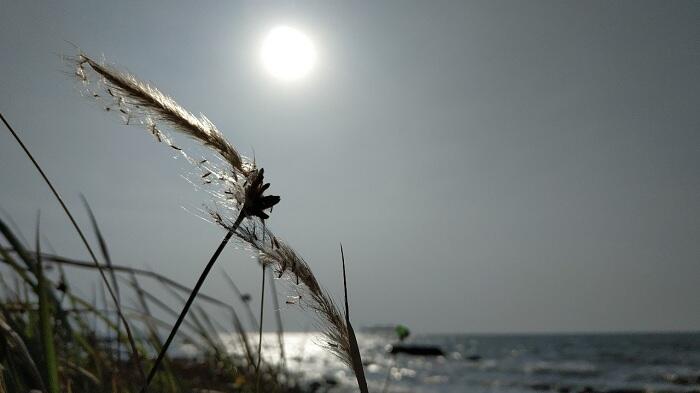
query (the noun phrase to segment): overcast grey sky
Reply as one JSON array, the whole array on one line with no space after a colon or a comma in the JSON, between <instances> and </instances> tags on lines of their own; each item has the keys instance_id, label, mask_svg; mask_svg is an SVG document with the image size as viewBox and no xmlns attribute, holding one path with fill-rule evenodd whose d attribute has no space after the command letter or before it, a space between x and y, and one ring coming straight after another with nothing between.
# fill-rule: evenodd
<instances>
[{"instance_id":1,"label":"overcast grey sky","mask_svg":"<svg viewBox=\"0 0 700 393\"><path fill-rule=\"evenodd\" d=\"M153 83L192 111L205 113L246 155L254 152L272 184L271 191L283 197L268 223L306 258L325 286L339 296L342 283L338 243L345 243L353 316L357 326L401 322L421 332L525 332L700 329L700 5L697 1L561 2L287 2L271 3L197 2L48 2L4 1L0 18L0 109L13 123L87 226L78 195L83 192L93 205L116 262L155 269L182 282L192 284L224 232L180 208L200 206L206 197L179 177L187 167L139 128L125 127L79 94L59 55L76 53L67 40ZM84 258L86 253L34 170L5 130L0 135L0 205L31 235L37 209L41 209L44 234L58 253ZM277 24L295 25L310 33L320 54L316 70L307 80L291 87L270 79L261 69L257 53L263 33ZM259 270L249 255L230 249L220 261L244 290L258 293ZM234 301L219 274L211 276L204 291ZM292 307L281 310L290 328L306 328L308 318ZM86 294L97 280L96 274L73 273Z\"/></svg>"}]
</instances>

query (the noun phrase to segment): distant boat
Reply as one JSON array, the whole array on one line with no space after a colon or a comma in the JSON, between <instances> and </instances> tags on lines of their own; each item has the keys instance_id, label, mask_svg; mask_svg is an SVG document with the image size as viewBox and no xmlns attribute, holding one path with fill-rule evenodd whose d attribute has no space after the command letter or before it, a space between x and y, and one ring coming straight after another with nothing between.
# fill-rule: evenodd
<instances>
[{"instance_id":1,"label":"distant boat","mask_svg":"<svg viewBox=\"0 0 700 393\"><path fill-rule=\"evenodd\" d=\"M409 355L420 356L444 356L444 353L440 347L428 345L418 345L400 344L392 345L389 351L392 354L398 354L400 353Z\"/></svg>"}]
</instances>

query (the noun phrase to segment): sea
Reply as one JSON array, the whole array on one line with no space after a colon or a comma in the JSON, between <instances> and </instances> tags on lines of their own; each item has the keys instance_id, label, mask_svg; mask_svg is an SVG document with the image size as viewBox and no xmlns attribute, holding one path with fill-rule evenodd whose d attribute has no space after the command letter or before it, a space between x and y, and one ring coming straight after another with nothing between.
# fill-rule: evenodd
<instances>
[{"instance_id":1,"label":"sea","mask_svg":"<svg viewBox=\"0 0 700 393\"><path fill-rule=\"evenodd\" d=\"M646 334L472 335L468 334L431 334L410 336L404 344L437 346L443 351L444 356L427 357L388 353L389 346L396 343L396 336L391 332L358 332L358 338L370 392L439 392L443 393L470 392L526 392L591 393L596 392L619 393L654 392L700 392L700 333ZM320 345L325 343L317 333L284 333L285 365L305 386L318 392L351 392L358 391L354 376L350 370ZM270 362L281 362L279 341L275 333L265 333L262 356Z\"/></svg>"}]
</instances>

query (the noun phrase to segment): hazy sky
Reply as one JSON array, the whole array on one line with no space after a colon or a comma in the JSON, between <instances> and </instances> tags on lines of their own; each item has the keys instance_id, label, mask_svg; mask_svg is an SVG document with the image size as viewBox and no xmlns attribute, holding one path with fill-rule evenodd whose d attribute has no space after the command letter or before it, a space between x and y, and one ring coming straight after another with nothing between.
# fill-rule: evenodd
<instances>
[{"instance_id":1,"label":"hazy sky","mask_svg":"<svg viewBox=\"0 0 700 393\"><path fill-rule=\"evenodd\" d=\"M195 113L203 112L246 154L254 153L281 202L267 223L303 255L328 289L340 296L342 285L338 242L345 245L355 326L401 322L420 332L524 332L700 329L700 1L622 2L282 2L278 3L188 2L49 2L3 1L0 22L0 109L16 127L87 227L78 196L82 191L91 202L118 263L151 268L191 285L225 233L181 208L199 206L207 197L180 178L187 166L139 128L122 126L116 118L81 96L59 55L76 53L69 41L152 82ZM36 211L41 208L43 232L58 253L85 259L86 253L31 165L4 129L0 134L0 206L12 215L26 234L33 234ZM273 80L262 70L257 53L264 33L277 24L295 25L309 32L318 50L318 66L308 79L292 87ZM244 290L258 294L259 270L251 256L230 248L219 262ZM204 291L237 304L220 274L209 278ZM309 317L291 306L281 310L290 328L307 328ZM75 271L76 284L88 296L97 274Z\"/></svg>"}]
</instances>

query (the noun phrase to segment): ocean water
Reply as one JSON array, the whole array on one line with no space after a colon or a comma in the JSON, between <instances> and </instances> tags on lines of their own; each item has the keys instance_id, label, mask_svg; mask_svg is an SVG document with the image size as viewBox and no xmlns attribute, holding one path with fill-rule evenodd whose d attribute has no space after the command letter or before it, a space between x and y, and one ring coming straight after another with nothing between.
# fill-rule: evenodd
<instances>
[{"instance_id":1,"label":"ocean water","mask_svg":"<svg viewBox=\"0 0 700 393\"><path fill-rule=\"evenodd\" d=\"M408 343L437 345L444 351L445 357L422 357L403 355L392 356L387 353L386 346L395 340L393 334L371 333L359 333L358 338L371 392L382 392L388 379L387 392L525 392L548 391L563 393L570 392L700 392L700 334L622 334L588 335L420 335L409 337ZM318 335L311 333L285 333L286 363L291 370L302 373L306 384L315 384L319 392L344 392L357 391L352 373L319 345ZM275 334L265 334L264 357L270 361L279 361L279 347Z\"/></svg>"}]
</instances>

